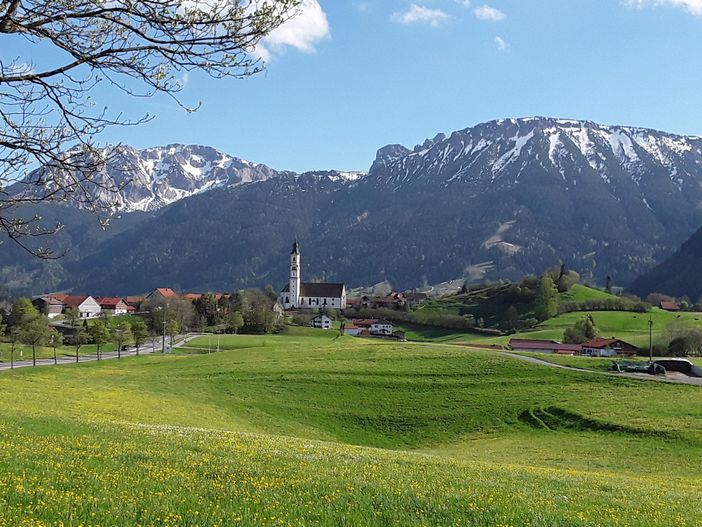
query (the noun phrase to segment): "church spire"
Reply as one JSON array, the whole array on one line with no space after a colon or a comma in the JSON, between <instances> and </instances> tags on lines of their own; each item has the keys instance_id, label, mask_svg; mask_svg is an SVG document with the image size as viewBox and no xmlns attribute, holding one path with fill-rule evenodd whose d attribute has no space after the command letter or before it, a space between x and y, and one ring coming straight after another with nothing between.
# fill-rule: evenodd
<instances>
[{"instance_id":1,"label":"church spire","mask_svg":"<svg viewBox=\"0 0 702 527\"><path fill-rule=\"evenodd\" d=\"M296 237L292 248L291 254L300 254L299 245L297 238Z\"/></svg>"}]
</instances>

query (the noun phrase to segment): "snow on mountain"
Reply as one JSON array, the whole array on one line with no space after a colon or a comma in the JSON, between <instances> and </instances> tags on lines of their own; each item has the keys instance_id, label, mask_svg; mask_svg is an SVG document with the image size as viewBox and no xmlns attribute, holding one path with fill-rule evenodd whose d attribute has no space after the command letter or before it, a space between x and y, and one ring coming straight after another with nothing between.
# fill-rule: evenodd
<instances>
[{"instance_id":1,"label":"snow on mountain","mask_svg":"<svg viewBox=\"0 0 702 527\"><path fill-rule=\"evenodd\" d=\"M565 186L577 185L580 178L595 176L614 190L624 176L639 186L646 181L664 174L679 193L691 186L698 190L702 185L702 138L676 135L642 128L598 125L592 122L534 117L530 118L493 121L453 133L448 137L440 135L411 151L399 145L392 145L380 150L371 171L378 183L393 186L429 181L448 185L486 183L509 187L515 184L527 166L536 166L557 176Z\"/></svg>"},{"instance_id":2,"label":"snow on mountain","mask_svg":"<svg viewBox=\"0 0 702 527\"><path fill-rule=\"evenodd\" d=\"M121 187L118 193L101 188L99 184L90 186L91 197L103 207L111 208L116 212L154 211L184 198L223 186L233 186L264 180L279 174L267 166L233 157L207 146L175 144L138 150L128 146L120 146L109 155L107 163L92 176L97 183L113 182L114 186ZM69 195L66 200L73 201L80 207L82 199L77 195ZM38 177L46 177L42 170L28 176L30 181ZM52 174L51 178L68 178L71 174ZM48 190L53 188L49 183Z\"/></svg>"}]
</instances>

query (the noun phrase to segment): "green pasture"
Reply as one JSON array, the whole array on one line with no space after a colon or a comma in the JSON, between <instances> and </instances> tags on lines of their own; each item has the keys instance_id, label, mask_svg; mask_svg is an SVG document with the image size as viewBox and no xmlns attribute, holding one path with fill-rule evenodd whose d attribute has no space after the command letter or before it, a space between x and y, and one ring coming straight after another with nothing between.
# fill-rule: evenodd
<instances>
[{"instance_id":1,"label":"green pasture","mask_svg":"<svg viewBox=\"0 0 702 527\"><path fill-rule=\"evenodd\" d=\"M219 353L201 354L208 337L196 339L177 355L158 355L0 373L0 527L20 525L201 526L289 526L443 525L514 526L697 525L702 515L702 477L696 467L702 457L702 401L698 387L629 379L590 372L581 373L530 364L499 353L433 343L398 343L340 336L334 331L294 328L277 336L221 336Z\"/></svg>"}]
</instances>

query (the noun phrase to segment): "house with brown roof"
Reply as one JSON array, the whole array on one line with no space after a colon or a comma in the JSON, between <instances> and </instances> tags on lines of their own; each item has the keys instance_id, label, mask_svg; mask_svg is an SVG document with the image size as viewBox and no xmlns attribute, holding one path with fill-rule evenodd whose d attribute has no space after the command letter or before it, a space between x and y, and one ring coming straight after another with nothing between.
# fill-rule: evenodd
<instances>
[{"instance_id":1,"label":"house with brown roof","mask_svg":"<svg viewBox=\"0 0 702 527\"><path fill-rule=\"evenodd\" d=\"M181 296L170 288L157 288L149 294L146 298L150 300L155 299L177 299Z\"/></svg>"},{"instance_id":2,"label":"house with brown roof","mask_svg":"<svg viewBox=\"0 0 702 527\"><path fill-rule=\"evenodd\" d=\"M86 319L98 317L101 313L101 309L100 305L92 296L76 295L63 295L61 300L64 305L64 311L71 308L76 308L79 312L80 319Z\"/></svg>"},{"instance_id":3,"label":"house with brown roof","mask_svg":"<svg viewBox=\"0 0 702 527\"><path fill-rule=\"evenodd\" d=\"M510 348L514 351L541 353L552 353L566 355L574 355L581 353L581 344L564 344L554 340L530 339L524 339L514 338L509 341Z\"/></svg>"},{"instance_id":4,"label":"house with brown roof","mask_svg":"<svg viewBox=\"0 0 702 527\"><path fill-rule=\"evenodd\" d=\"M100 306L103 313L106 313L112 315L121 315L129 313L130 309L134 312L134 308L126 303L124 299L117 297L98 297L96 300Z\"/></svg>"},{"instance_id":5,"label":"house with brown roof","mask_svg":"<svg viewBox=\"0 0 702 527\"><path fill-rule=\"evenodd\" d=\"M32 300L32 304L40 313L46 315L49 319L54 318L62 314L64 307L64 305L62 301L49 296L44 296Z\"/></svg>"},{"instance_id":6,"label":"house with brown roof","mask_svg":"<svg viewBox=\"0 0 702 527\"><path fill-rule=\"evenodd\" d=\"M582 344L582 354L594 357L634 356L638 355L639 348L619 339L613 337L611 338L596 338Z\"/></svg>"},{"instance_id":7,"label":"house with brown roof","mask_svg":"<svg viewBox=\"0 0 702 527\"><path fill-rule=\"evenodd\" d=\"M673 312L681 311L680 310L680 304L676 302L672 301L661 301L660 304L660 308L666 311Z\"/></svg>"}]
</instances>

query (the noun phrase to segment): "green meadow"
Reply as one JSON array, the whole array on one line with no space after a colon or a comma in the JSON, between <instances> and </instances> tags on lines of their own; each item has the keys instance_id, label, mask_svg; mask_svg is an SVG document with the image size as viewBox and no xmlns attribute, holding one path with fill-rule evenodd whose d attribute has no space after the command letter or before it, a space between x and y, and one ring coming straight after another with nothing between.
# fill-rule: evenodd
<instances>
[{"instance_id":1,"label":"green meadow","mask_svg":"<svg viewBox=\"0 0 702 527\"><path fill-rule=\"evenodd\" d=\"M496 526L700 525L702 514L702 398L697 387L562 370L530 364L501 354L436 343L402 343L340 337L337 332L294 328L278 336L222 336L219 353L208 353L208 337L198 338L173 354L2 372L0 381L0 526L228 526L232 525L427 526L441 525Z\"/></svg>"}]
</instances>

